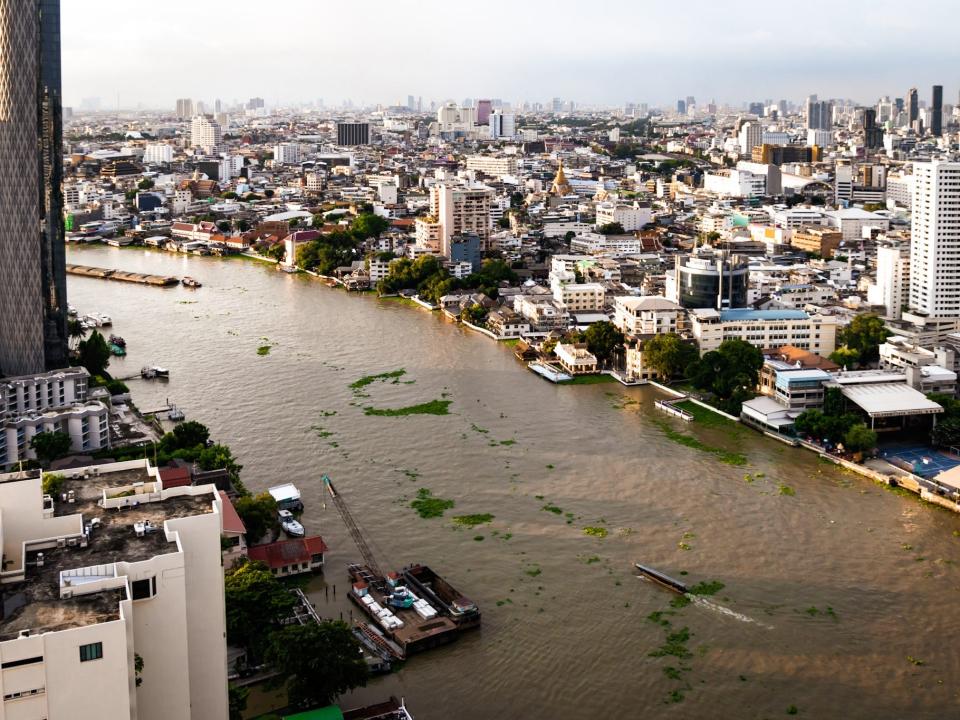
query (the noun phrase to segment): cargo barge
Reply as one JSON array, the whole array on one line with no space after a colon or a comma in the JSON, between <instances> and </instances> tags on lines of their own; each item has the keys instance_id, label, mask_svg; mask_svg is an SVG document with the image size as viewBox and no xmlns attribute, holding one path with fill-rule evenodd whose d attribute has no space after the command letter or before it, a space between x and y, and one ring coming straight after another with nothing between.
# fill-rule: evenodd
<instances>
[{"instance_id":1,"label":"cargo barge","mask_svg":"<svg viewBox=\"0 0 960 720\"><path fill-rule=\"evenodd\" d=\"M348 598L369 618L368 638L372 632L388 641L399 653L400 658L454 641L464 629L480 626L480 612L476 605L465 598L448 583L426 566L414 565L400 573L390 572L383 580L367 566L353 564L347 567L353 584Z\"/></svg>"}]
</instances>

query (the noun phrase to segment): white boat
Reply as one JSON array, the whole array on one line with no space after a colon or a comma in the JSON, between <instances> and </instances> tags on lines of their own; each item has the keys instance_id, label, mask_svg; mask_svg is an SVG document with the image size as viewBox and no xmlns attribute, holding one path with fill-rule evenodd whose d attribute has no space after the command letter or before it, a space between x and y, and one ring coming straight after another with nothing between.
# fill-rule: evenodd
<instances>
[{"instance_id":1,"label":"white boat","mask_svg":"<svg viewBox=\"0 0 960 720\"><path fill-rule=\"evenodd\" d=\"M141 376L146 379L163 378L169 378L169 370L163 367L152 365L154 366L144 366L141 370Z\"/></svg>"},{"instance_id":2,"label":"white boat","mask_svg":"<svg viewBox=\"0 0 960 720\"><path fill-rule=\"evenodd\" d=\"M109 315L97 313L92 313L85 316L82 318L93 326L98 327L112 326L112 320Z\"/></svg>"},{"instance_id":3,"label":"white boat","mask_svg":"<svg viewBox=\"0 0 960 720\"><path fill-rule=\"evenodd\" d=\"M185 415L183 411L175 405L171 405L168 414L168 418L170 421L177 422L183 421L185 419Z\"/></svg>"},{"instance_id":4,"label":"white boat","mask_svg":"<svg viewBox=\"0 0 960 720\"><path fill-rule=\"evenodd\" d=\"M278 518L282 529L289 535L295 537L303 537L305 534L305 530L302 524L296 520L292 513L288 510L280 510L278 513Z\"/></svg>"},{"instance_id":5,"label":"white boat","mask_svg":"<svg viewBox=\"0 0 960 720\"><path fill-rule=\"evenodd\" d=\"M72 317L77 317L78 313L77 309L73 306L68 304L68 315Z\"/></svg>"}]
</instances>

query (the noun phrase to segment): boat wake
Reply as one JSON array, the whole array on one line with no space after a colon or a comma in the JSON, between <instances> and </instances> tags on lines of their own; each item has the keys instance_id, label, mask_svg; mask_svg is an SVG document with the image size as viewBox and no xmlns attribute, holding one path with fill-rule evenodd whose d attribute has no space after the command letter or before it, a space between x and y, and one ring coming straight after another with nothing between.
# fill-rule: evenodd
<instances>
[{"instance_id":1,"label":"boat wake","mask_svg":"<svg viewBox=\"0 0 960 720\"><path fill-rule=\"evenodd\" d=\"M745 623L756 624L768 630L774 630L773 626L766 624L748 616L715 603L701 596L690 594L689 593L685 596L697 605Z\"/></svg>"}]
</instances>

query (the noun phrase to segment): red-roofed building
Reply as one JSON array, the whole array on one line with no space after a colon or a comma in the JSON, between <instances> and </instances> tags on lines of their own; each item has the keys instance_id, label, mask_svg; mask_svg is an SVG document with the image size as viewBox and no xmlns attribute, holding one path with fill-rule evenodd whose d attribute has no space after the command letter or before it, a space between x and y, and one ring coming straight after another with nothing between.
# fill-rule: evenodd
<instances>
[{"instance_id":1,"label":"red-roofed building","mask_svg":"<svg viewBox=\"0 0 960 720\"><path fill-rule=\"evenodd\" d=\"M247 552L249 559L265 563L275 576L284 576L300 574L317 571L321 571L324 563L324 554L328 548L320 536L284 540L267 544L249 547Z\"/></svg>"},{"instance_id":2,"label":"red-roofed building","mask_svg":"<svg viewBox=\"0 0 960 720\"><path fill-rule=\"evenodd\" d=\"M179 466L173 467L167 466L159 468L159 475L164 489L187 486L192 485L192 478L189 466Z\"/></svg>"},{"instance_id":3,"label":"red-roofed building","mask_svg":"<svg viewBox=\"0 0 960 720\"><path fill-rule=\"evenodd\" d=\"M245 536L246 529L244 524L227 494L222 490L218 492L222 501L222 526L221 533L223 538L230 544L229 548L223 547L223 568L228 569L241 557L246 556L248 551Z\"/></svg>"}]
</instances>

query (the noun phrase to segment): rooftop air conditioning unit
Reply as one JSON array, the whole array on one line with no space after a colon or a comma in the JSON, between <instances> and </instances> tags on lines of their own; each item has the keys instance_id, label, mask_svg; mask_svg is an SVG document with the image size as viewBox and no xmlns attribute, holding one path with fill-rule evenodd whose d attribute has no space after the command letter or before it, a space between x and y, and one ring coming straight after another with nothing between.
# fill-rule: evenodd
<instances>
[{"instance_id":1,"label":"rooftop air conditioning unit","mask_svg":"<svg viewBox=\"0 0 960 720\"><path fill-rule=\"evenodd\" d=\"M44 553L38 552L36 556L36 560L35 561L36 567L43 567L44 563Z\"/></svg>"},{"instance_id":2,"label":"rooftop air conditioning unit","mask_svg":"<svg viewBox=\"0 0 960 720\"><path fill-rule=\"evenodd\" d=\"M18 637L20 638L24 638L29 637L31 633L30 629L24 629L19 632Z\"/></svg>"},{"instance_id":3,"label":"rooftop air conditioning unit","mask_svg":"<svg viewBox=\"0 0 960 720\"><path fill-rule=\"evenodd\" d=\"M60 537L61 538L57 538L57 548L65 548L67 544L67 542L66 538Z\"/></svg>"}]
</instances>

